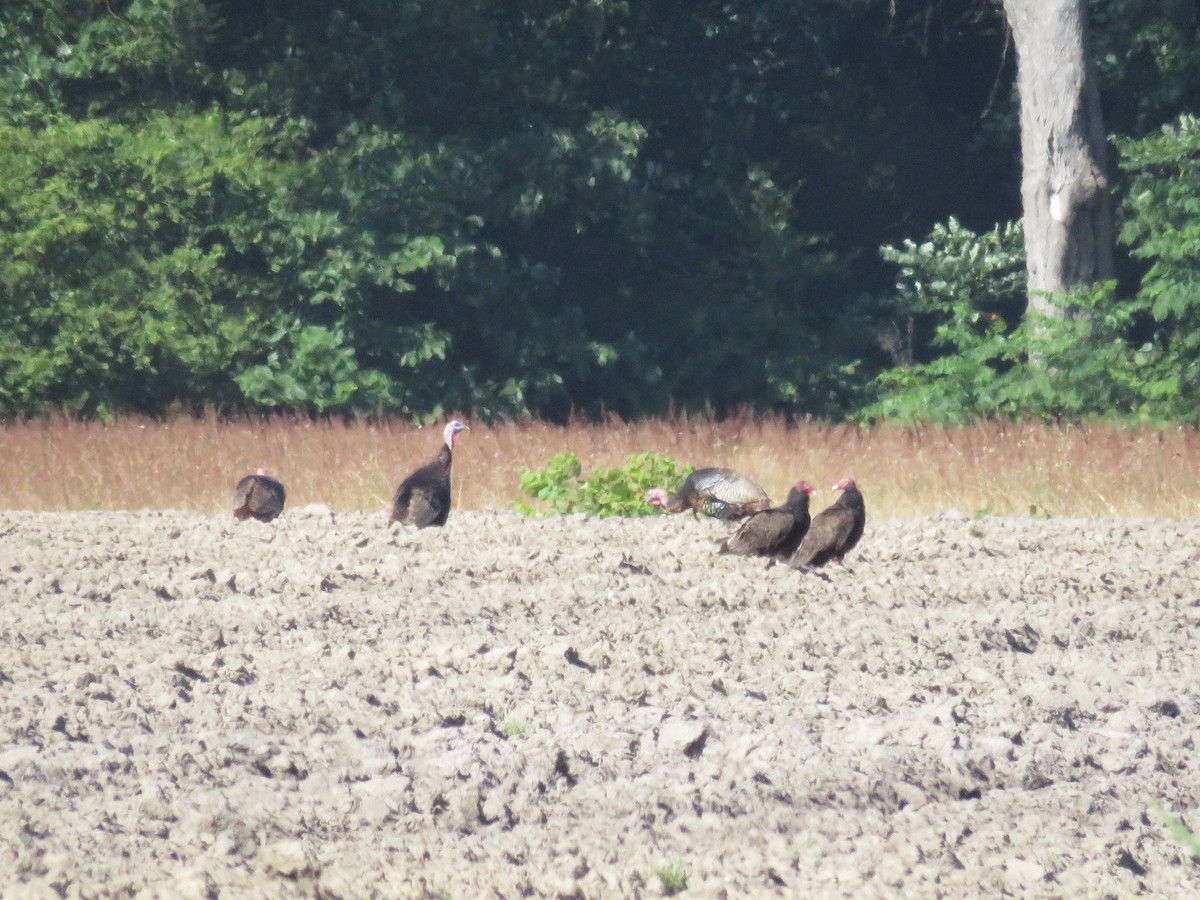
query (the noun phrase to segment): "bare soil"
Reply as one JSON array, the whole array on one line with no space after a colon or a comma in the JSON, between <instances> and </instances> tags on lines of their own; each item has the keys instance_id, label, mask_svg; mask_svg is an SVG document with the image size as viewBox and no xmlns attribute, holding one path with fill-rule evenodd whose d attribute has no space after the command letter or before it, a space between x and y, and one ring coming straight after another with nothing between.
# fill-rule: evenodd
<instances>
[{"instance_id":1,"label":"bare soil","mask_svg":"<svg viewBox=\"0 0 1200 900\"><path fill-rule=\"evenodd\" d=\"M7 896L316 897L663 896L669 868L687 879L683 896L1184 896L1200 894L1200 869L1150 805L1156 801L1199 826L1200 521L934 517L873 523L843 569L812 575L714 553L728 526L686 515L639 520L525 519L506 512L454 512L444 530L383 529L385 517L306 507L266 524L187 512L0 513L0 895Z\"/></svg>"}]
</instances>

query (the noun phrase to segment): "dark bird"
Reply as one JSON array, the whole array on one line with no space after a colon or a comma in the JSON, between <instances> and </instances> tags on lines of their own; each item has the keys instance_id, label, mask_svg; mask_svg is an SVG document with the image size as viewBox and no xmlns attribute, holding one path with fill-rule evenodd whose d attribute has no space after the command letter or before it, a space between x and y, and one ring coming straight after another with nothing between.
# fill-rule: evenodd
<instances>
[{"instance_id":1,"label":"dark bird","mask_svg":"<svg viewBox=\"0 0 1200 900\"><path fill-rule=\"evenodd\" d=\"M234 490L232 500L234 517L241 521L251 517L263 522L269 522L279 515L284 507L286 496L283 484L279 481L266 475L264 469L258 468L255 474L245 476L238 481Z\"/></svg>"},{"instance_id":2,"label":"dark bird","mask_svg":"<svg viewBox=\"0 0 1200 900\"><path fill-rule=\"evenodd\" d=\"M844 556L857 545L863 533L865 522L865 507L864 500L853 479L847 477L833 486L833 490L841 490L842 494L835 503L814 517L807 533L789 562L790 567L799 569L822 566L830 562L839 566Z\"/></svg>"},{"instance_id":3,"label":"dark bird","mask_svg":"<svg viewBox=\"0 0 1200 900\"><path fill-rule=\"evenodd\" d=\"M810 526L809 501L815 490L805 481L801 480L791 488L784 505L754 514L743 523L734 534L721 543L718 553L748 556L767 556L783 560L789 558L797 549Z\"/></svg>"},{"instance_id":4,"label":"dark bird","mask_svg":"<svg viewBox=\"0 0 1200 900\"><path fill-rule=\"evenodd\" d=\"M646 502L673 513L690 509L694 512L722 519L736 519L769 509L771 505L769 497L763 489L749 478L729 468L702 468L691 471L673 498L662 488L651 488L646 495Z\"/></svg>"},{"instance_id":5,"label":"dark bird","mask_svg":"<svg viewBox=\"0 0 1200 900\"><path fill-rule=\"evenodd\" d=\"M460 421L454 419L444 428L444 442L436 459L418 468L402 481L394 496L391 514L387 527L394 522L418 527L443 526L447 520L451 504L451 470L453 449L458 438L468 427Z\"/></svg>"}]
</instances>

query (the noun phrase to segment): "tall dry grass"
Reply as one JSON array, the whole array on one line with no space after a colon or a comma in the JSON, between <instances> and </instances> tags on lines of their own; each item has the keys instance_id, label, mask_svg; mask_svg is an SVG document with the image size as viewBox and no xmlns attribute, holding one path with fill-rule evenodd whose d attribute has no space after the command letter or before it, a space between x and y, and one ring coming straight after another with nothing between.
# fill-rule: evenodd
<instances>
[{"instance_id":1,"label":"tall dry grass","mask_svg":"<svg viewBox=\"0 0 1200 900\"><path fill-rule=\"evenodd\" d=\"M984 510L997 514L1036 513L1060 516L1146 516L1188 518L1200 516L1200 437L1194 429L1132 429L1103 425L1067 427L993 424L955 429L789 425L778 419L749 416L722 422L687 419L556 426L535 421L475 426L459 442L454 465L454 502L458 508L508 508L520 497L519 467L539 468L557 451L578 454L585 468L621 465L629 454L651 451L694 465L730 465L755 476L777 499L801 476L823 489L814 500L818 508L834 498L828 486L845 475L854 475L866 496L871 517L896 518L955 508L969 514ZM290 508L320 502L341 510L384 511L397 483L412 468L437 454L441 428L418 428L399 421L354 424L286 418L223 421L210 417L163 422L127 417L108 424L60 419L1 424L0 508L43 510L189 508L215 514L225 511L236 478L261 466L284 480Z\"/></svg>"}]
</instances>

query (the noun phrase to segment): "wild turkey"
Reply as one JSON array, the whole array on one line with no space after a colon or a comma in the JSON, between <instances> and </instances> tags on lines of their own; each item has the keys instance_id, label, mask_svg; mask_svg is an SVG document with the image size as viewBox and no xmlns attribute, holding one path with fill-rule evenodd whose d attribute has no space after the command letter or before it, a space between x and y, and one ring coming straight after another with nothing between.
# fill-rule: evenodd
<instances>
[{"instance_id":1,"label":"wild turkey","mask_svg":"<svg viewBox=\"0 0 1200 900\"><path fill-rule=\"evenodd\" d=\"M771 505L769 497L763 489L749 478L729 468L701 468L690 472L673 499L664 488L652 488L646 493L645 501L674 514L690 508L694 514L701 513L721 519L736 519L769 509Z\"/></svg>"},{"instance_id":2,"label":"wild turkey","mask_svg":"<svg viewBox=\"0 0 1200 900\"><path fill-rule=\"evenodd\" d=\"M458 437L468 427L460 421L454 419L444 428L444 442L435 460L418 468L402 481L394 496L391 515L387 524L389 529L393 522L419 527L442 526L446 524L451 504L451 480L452 452Z\"/></svg>"},{"instance_id":3,"label":"wild turkey","mask_svg":"<svg viewBox=\"0 0 1200 900\"><path fill-rule=\"evenodd\" d=\"M255 474L242 477L237 483L232 498L234 517L240 521L252 517L263 522L269 522L279 515L284 507L286 496L283 483L267 475L260 467Z\"/></svg>"},{"instance_id":4,"label":"wild turkey","mask_svg":"<svg viewBox=\"0 0 1200 900\"><path fill-rule=\"evenodd\" d=\"M728 538L719 547L718 553L748 556L766 556L782 560L789 558L795 551L809 528L810 522L809 504L810 496L816 492L806 481L801 480L791 488L784 505L755 514L749 518Z\"/></svg>"},{"instance_id":5,"label":"wild turkey","mask_svg":"<svg viewBox=\"0 0 1200 900\"><path fill-rule=\"evenodd\" d=\"M801 569L823 566L827 561L839 566L844 556L857 545L863 533L865 524L865 502L853 479L845 478L832 487L843 492L836 502L813 518L808 532L789 562L790 567Z\"/></svg>"}]
</instances>

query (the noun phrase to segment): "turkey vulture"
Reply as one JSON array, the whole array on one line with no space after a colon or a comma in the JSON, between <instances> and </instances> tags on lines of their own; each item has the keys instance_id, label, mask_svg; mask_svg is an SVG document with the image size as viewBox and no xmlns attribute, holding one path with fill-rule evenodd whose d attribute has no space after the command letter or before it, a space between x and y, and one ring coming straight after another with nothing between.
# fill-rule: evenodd
<instances>
[{"instance_id":1,"label":"turkey vulture","mask_svg":"<svg viewBox=\"0 0 1200 900\"><path fill-rule=\"evenodd\" d=\"M436 459L418 468L403 480L396 491L387 528L394 522L418 527L443 526L447 520L451 504L451 480L452 451L459 435L469 427L457 419L448 423L444 430L444 442Z\"/></svg>"},{"instance_id":2,"label":"turkey vulture","mask_svg":"<svg viewBox=\"0 0 1200 900\"><path fill-rule=\"evenodd\" d=\"M286 496L283 484L279 481L266 475L264 469L258 468L255 474L242 477L237 483L232 498L233 512L236 519L243 520L252 517L263 522L269 522L282 512Z\"/></svg>"},{"instance_id":3,"label":"turkey vulture","mask_svg":"<svg viewBox=\"0 0 1200 900\"><path fill-rule=\"evenodd\" d=\"M736 532L720 545L718 553L748 556L768 556L782 560L792 556L809 528L810 522L809 504L810 496L816 492L806 481L801 480L791 488L784 505L754 514L739 527Z\"/></svg>"},{"instance_id":4,"label":"turkey vulture","mask_svg":"<svg viewBox=\"0 0 1200 900\"><path fill-rule=\"evenodd\" d=\"M701 468L693 471L688 475L673 500L663 488L653 488L646 493L646 502L674 513L688 509L721 519L736 519L769 509L770 499L764 490L749 478L729 468Z\"/></svg>"},{"instance_id":5,"label":"turkey vulture","mask_svg":"<svg viewBox=\"0 0 1200 900\"><path fill-rule=\"evenodd\" d=\"M852 478L845 478L832 487L843 492L836 502L813 518L809 530L789 562L790 567L800 569L823 566L827 561L839 566L843 558L859 541L863 533L865 522L865 506L863 497Z\"/></svg>"}]
</instances>

